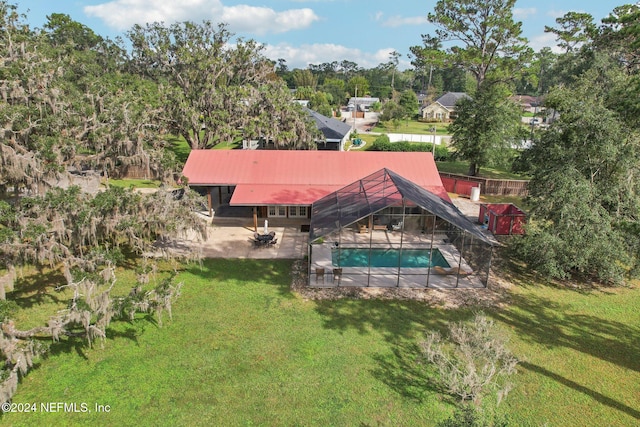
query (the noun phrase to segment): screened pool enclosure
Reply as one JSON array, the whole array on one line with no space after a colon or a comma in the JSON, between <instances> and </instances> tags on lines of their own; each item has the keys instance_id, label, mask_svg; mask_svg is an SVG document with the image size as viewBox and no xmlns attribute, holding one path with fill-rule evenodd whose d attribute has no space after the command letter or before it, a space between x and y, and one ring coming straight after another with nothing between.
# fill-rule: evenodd
<instances>
[{"instance_id":1,"label":"screened pool enclosure","mask_svg":"<svg viewBox=\"0 0 640 427\"><path fill-rule=\"evenodd\" d=\"M343 188L313 203L308 253L310 286L400 287L425 287L442 288L471 287L478 288L487 286L493 246L492 240L462 214L452 203L387 169L382 169Z\"/></svg>"}]
</instances>

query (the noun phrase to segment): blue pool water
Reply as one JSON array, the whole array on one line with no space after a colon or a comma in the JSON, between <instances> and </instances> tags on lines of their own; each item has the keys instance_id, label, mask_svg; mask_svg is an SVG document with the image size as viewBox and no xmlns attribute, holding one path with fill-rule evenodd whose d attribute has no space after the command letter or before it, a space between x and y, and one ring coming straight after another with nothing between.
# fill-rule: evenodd
<instances>
[{"instance_id":1,"label":"blue pool water","mask_svg":"<svg viewBox=\"0 0 640 427\"><path fill-rule=\"evenodd\" d=\"M424 267L422 268L437 266L448 268L451 267L438 249L433 249L433 253L430 260L430 249L404 249L401 251L398 249L388 249L374 248L370 250L366 248L342 248L332 250L332 262L334 266L345 267L366 267L370 265L372 267L398 267L400 262L400 267L410 267L408 268Z\"/></svg>"}]
</instances>

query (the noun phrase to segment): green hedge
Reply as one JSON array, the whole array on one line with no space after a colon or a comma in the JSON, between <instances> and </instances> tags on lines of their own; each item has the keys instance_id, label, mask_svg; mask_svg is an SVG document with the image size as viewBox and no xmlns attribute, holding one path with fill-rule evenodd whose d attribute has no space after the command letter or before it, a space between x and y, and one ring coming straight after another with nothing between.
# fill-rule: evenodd
<instances>
[{"instance_id":1,"label":"green hedge","mask_svg":"<svg viewBox=\"0 0 640 427\"><path fill-rule=\"evenodd\" d=\"M431 143L416 143L405 141L394 142L392 143L387 135L381 135L374 141L370 151L383 151L406 152L432 152L433 148ZM436 146L435 153L435 161L444 161L449 160L451 156L446 146Z\"/></svg>"}]
</instances>

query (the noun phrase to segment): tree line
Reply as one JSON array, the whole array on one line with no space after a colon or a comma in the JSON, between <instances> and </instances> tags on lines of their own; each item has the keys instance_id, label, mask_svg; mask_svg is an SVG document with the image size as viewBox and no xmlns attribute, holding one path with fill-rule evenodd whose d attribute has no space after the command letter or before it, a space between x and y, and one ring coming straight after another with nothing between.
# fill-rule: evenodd
<instances>
[{"instance_id":1,"label":"tree line","mask_svg":"<svg viewBox=\"0 0 640 427\"><path fill-rule=\"evenodd\" d=\"M565 52L556 56L545 49L535 56L521 35L521 24L513 19L514 0L439 0L428 18L437 28L435 35L422 36L428 44L423 63L432 66L456 64L474 78L475 86L470 98L460 101L457 106L457 117L452 125L452 147L458 156L470 161L469 175L475 175L483 164L508 164L531 175L528 201L531 208L527 234L521 239L514 239L511 247L532 269L553 278L588 280L618 284L638 275L640 248L640 179L640 152L639 115L640 75L637 61L640 44L640 8L638 4L618 6L598 25L589 14L570 12L556 20L557 26L544 28L555 35ZM524 82L528 82L542 98L542 107L553 114L552 121L547 128L532 134L525 148L521 143L524 139L517 109L509 99ZM440 50L441 44L448 41L458 42L452 48Z\"/></svg>"}]
</instances>

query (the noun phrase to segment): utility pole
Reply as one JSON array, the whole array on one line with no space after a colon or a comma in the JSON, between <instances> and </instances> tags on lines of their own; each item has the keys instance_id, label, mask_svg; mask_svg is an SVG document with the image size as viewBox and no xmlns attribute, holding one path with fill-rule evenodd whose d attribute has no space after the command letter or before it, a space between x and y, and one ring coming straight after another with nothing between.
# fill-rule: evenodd
<instances>
[{"instance_id":1,"label":"utility pole","mask_svg":"<svg viewBox=\"0 0 640 427\"><path fill-rule=\"evenodd\" d=\"M353 127L355 131L356 129L356 119L358 106L357 101L357 96L358 88L356 83L355 87L354 106L354 111L352 112L353 116Z\"/></svg>"},{"instance_id":2,"label":"utility pole","mask_svg":"<svg viewBox=\"0 0 640 427\"><path fill-rule=\"evenodd\" d=\"M435 125L430 129L433 133L433 139L432 150L432 154L435 161L435 152L436 138L436 134L437 130L435 126Z\"/></svg>"}]
</instances>

